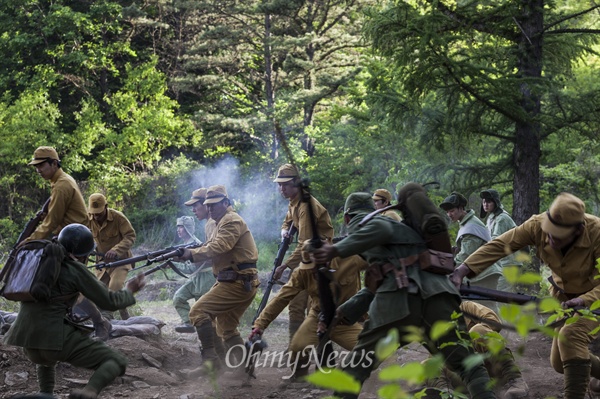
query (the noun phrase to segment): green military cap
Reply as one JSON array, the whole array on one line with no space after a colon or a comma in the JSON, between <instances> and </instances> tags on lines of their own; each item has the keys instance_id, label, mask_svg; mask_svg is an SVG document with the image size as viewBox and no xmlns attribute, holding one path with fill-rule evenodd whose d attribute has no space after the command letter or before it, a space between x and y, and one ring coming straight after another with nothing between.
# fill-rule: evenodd
<instances>
[{"instance_id":1,"label":"green military cap","mask_svg":"<svg viewBox=\"0 0 600 399\"><path fill-rule=\"evenodd\" d=\"M452 192L450 196L446 197L440 205L443 210L448 211L454 208L458 208L460 207L465 208L468 202L466 198L461 194L456 192Z\"/></svg>"},{"instance_id":2,"label":"green military cap","mask_svg":"<svg viewBox=\"0 0 600 399\"><path fill-rule=\"evenodd\" d=\"M344 214L350 214L360 210L373 211L375 210L374 202L372 197L370 193L361 192L357 192L349 195L346 200L344 210Z\"/></svg>"}]
</instances>

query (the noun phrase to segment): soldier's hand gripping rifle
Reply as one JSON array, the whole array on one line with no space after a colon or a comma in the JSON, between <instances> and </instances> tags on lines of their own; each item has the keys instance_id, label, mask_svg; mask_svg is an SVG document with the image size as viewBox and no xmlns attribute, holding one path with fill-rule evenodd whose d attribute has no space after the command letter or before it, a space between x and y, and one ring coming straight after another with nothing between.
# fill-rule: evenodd
<instances>
[{"instance_id":1,"label":"soldier's hand gripping rifle","mask_svg":"<svg viewBox=\"0 0 600 399\"><path fill-rule=\"evenodd\" d=\"M294 236L297 232L297 228L292 223L287 234L281 241L279 245L278 250L268 282L260 304L253 319L252 324L254 323L266 306L271 292L273 287L278 281L274 279L274 276L278 267L282 264L286 253L292 241Z\"/></svg>"},{"instance_id":2,"label":"soldier's hand gripping rifle","mask_svg":"<svg viewBox=\"0 0 600 399\"><path fill-rule=\"evenodd\" d=\"M317 282L320 307L319 324L322 328L318 331L319 343L318 348L319 364L328 367L331 365L325 363L330 356L333 349L332 345L329 341L329 337L337 322L334 322L336 311L336 304L333 293L330 287L330 283L333 278L327 264L317 264ZM306 179L302 181L301 189L302 201L307 204L312 232L312 237L310 241L311 247L315 249L321 248L323 244L318 231L317 222L312 203L308 182Z\"/></svg>"},{"instance_id":3,"label":"soldier's hand gripping rifle","mask_svg":"<svg viewBox=\"0 0 600 399\"><path fill-rule=\"evenodd\" d=\"M46 216L51 198L48 198L45 202L40 210L31 218L29 220L20 234L15 244L12 248L2 270L0 272L0 282L3 282L4 280L9 274L10 269L12 269L16 254L21 243L31 235Z\"/></svg>"},{"instance_id":4,"label":"soldier's hand gripping rifle","mask_svg":"<svg viewBox=\"0 0 600 399\"><path fill-rule=\"evenodd\" d=\"M188 277L171 262L166 262L171 259L182 255L185 249L197 248L203 244L192 243L194 244L184 244L176 246L173 246L141 255L108 263L101 263L94 265L88 267L93 268L101 269L106 268L112 268L132 264L143 261L147 262L143 265L135 268L129 271L137 270L149 266L154 263L160 262L165 262L164 263L150 270L153 272L167 268L170 268L183 277Z\"/></svg>"}]
</instances>

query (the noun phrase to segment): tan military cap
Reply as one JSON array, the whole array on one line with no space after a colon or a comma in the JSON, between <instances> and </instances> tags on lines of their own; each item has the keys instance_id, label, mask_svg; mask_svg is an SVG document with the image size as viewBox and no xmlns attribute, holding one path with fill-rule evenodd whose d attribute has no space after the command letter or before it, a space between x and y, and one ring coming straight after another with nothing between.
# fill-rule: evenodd
<instances>
[{"instance_id":1,"label":"tan military cap","mask_svg":"<svg viewBox=\"0 0 600 399\"><path fill-rule=\"evenodd\" d=\"M222 185L216 185L208 188L207 192L206 199L204 202L204 204L218 203L219 202L226 198L227 198L227 193L225 187Z\"/></svg>"},{"instance_id":2,"label":"tan military cap","mask_svg":"<svg viewBox=\"0 0 600 399\"><path fill-rule=\"evenodd\" d=\"M29 162L28 165L37 165L47 161L51 159L56 160L60 160L56 151L53 147L45 146L40 146L35 150L32 161Z\"/></svg>"},{"instance_id":3,"label":"tan military cap","mask_svg":"<svg viewBox=\"0 0 600 399\"><path fill-rule=\"evenodd\" d=\"M190 206L200 201L203 204L206 198L207 190L206 188L200 188L198 189L193 191L192 196L189 200L184 203L186 206Z\"/></svg>"},{"instance_id":4,"label":"tan military cap","mask_svg":"<svg viewBox=\"0 0 600 399\"><path fill-rule=\"evenodd\" d=\"M291 164L283 164L278 170L277 177L273 181L279 183L288 182L295 178L299 177L299 173L297 168Z\"/></svg>"},{"instance_id":5,"label":"tan military cap","mask_svg":"<svg viewBox=\"0 0 600 399\"><path fill-rule=\"evenodd\" d=\"M388 190L384 189L376 189L372 197L373 201L378 200L384 199L383 200L388 202L391 203L392 199L392 195Z\"/></svg>"},{"instance_id":6,"label":"tan military cap","mask_svg":"<svg viewBox=\"0 0 600 399\"><path fill-rule=\"evenodd\" d=\"M585 205L578 197L568 193L560 193L555 199L549 209L544 215L541 222L541 229L548 234L560 239L565 238L574 232L576 227L584 223Z\"/></svg>"},{"instance_id":7,"label":"tan military cap","mask_svg":"<svg viewBox=\"0 0 600 399\"><path fill-rule=\"evenodd\" d=\"M90 194L89 200L88 213L93 214L97 214L103 212L106 206L107 202L107 201L104 195L100 193L95 193L91 195Z\"/></svg>"}]
</instances>

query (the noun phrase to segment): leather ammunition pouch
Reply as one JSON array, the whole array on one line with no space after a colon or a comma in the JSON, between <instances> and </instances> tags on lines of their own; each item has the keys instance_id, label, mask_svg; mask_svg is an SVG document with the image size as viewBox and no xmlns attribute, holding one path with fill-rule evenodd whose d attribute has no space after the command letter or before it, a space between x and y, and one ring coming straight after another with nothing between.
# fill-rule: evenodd
<instances>
[{"instance_id":1,"label":"leather ammunition pouch","mask_svg":"<svg viewBox=\"0 0 600 399\"><path fill-rule=\"evenodd\" d=\"M365 274L365 285L373 294L379 287L388 273L393 272L396 282L398 289L407 288L412 292L416 287L414 283L409 280L406 269L410 267L418 266L424 271L436 274L447 275L454 271L454 260L452 254L444 252L429 249L421 253L398 259L400 267L396 267L391 263L372 265L369 266Z\"/></svg>"},{"instance_id":2,"label":"leather ammunition pouch","mask_svg":"<svg viewBox=\"0 0 600 399\"><path fill-rule=\"evenodd\" d=\"M236 271L230 269L226 269L218 272L217 277L217 281L223 283L229 283L237 281L243 281L245 290L249 292L252 290L251 283L259 278L258 277L257 274L241 274Z\"/></svg>"}]
</instances>

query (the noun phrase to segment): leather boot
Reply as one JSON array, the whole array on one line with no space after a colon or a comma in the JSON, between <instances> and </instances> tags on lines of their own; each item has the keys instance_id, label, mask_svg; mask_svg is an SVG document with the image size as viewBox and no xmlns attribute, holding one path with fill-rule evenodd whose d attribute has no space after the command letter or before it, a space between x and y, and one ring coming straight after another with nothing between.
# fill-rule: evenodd
<instances>
[{"instance_id":1,"label":"leather boot","mask_svg":"<svg viewBox=\"0 0 600 399\"><path fill-rule=\"evenodd\" d=\"M503 388L502 397L504 399L520 399L525 397L529 394L529 389L527 384L524 380L521 372L517 365L516 365L514 357L511 351L507 348L506 348L498 353L498 363L503 381L505 381Z\"/></svg>"},{"instance_id":2,"label":"leather boot","mask_svg":"<svg viewBox=\"0 0 600 399\"><path fill-rule=\"evenodd\" d=\"M95 331L94 333L97 340L103 341L107 341L112 330L112 325L109 320L103 317L102 313L96 306L96 305L86 298L85 298L76 306L88 315L92 321Z\"/></svg>"},{"instance_id":3,"label":"leather boot","mask_svg":"<svg viewBox=\"0 0 600 399\"><path fill-rule=\"evenodd\" d=\"M209 375L213 375L221 369L221 363L215 349L215 339L218 338L214 327L210 321L208 321L196 327L196 331L202 347L201 351L202 357L202 363L200 367L192 370L181 370L182 374L187 378L195 378Z\"/></svg>"},{"instance_id":4,"label":"leather boot","mask_svg":"<svg viewBox=\"0 0 600 399\"><path fill-rule=\"evenodd\" d=\"M226 350L222 338L217 335L216 334L214 339L215 343L215 352L216 352L219 359L222 363L224 363L226 359Z\"/></svg>"},{"instance_id":5,"label":"leather boot","mask_svg":"<svg viewBox=\"0 0 600 399\"><path fill-rule=\"evenodd\" d=\"M563 362L564 378L564 392L563 399L584 399L590 379L591 361L588 359L575 359Z\"/></svg>"}]
</instances>

